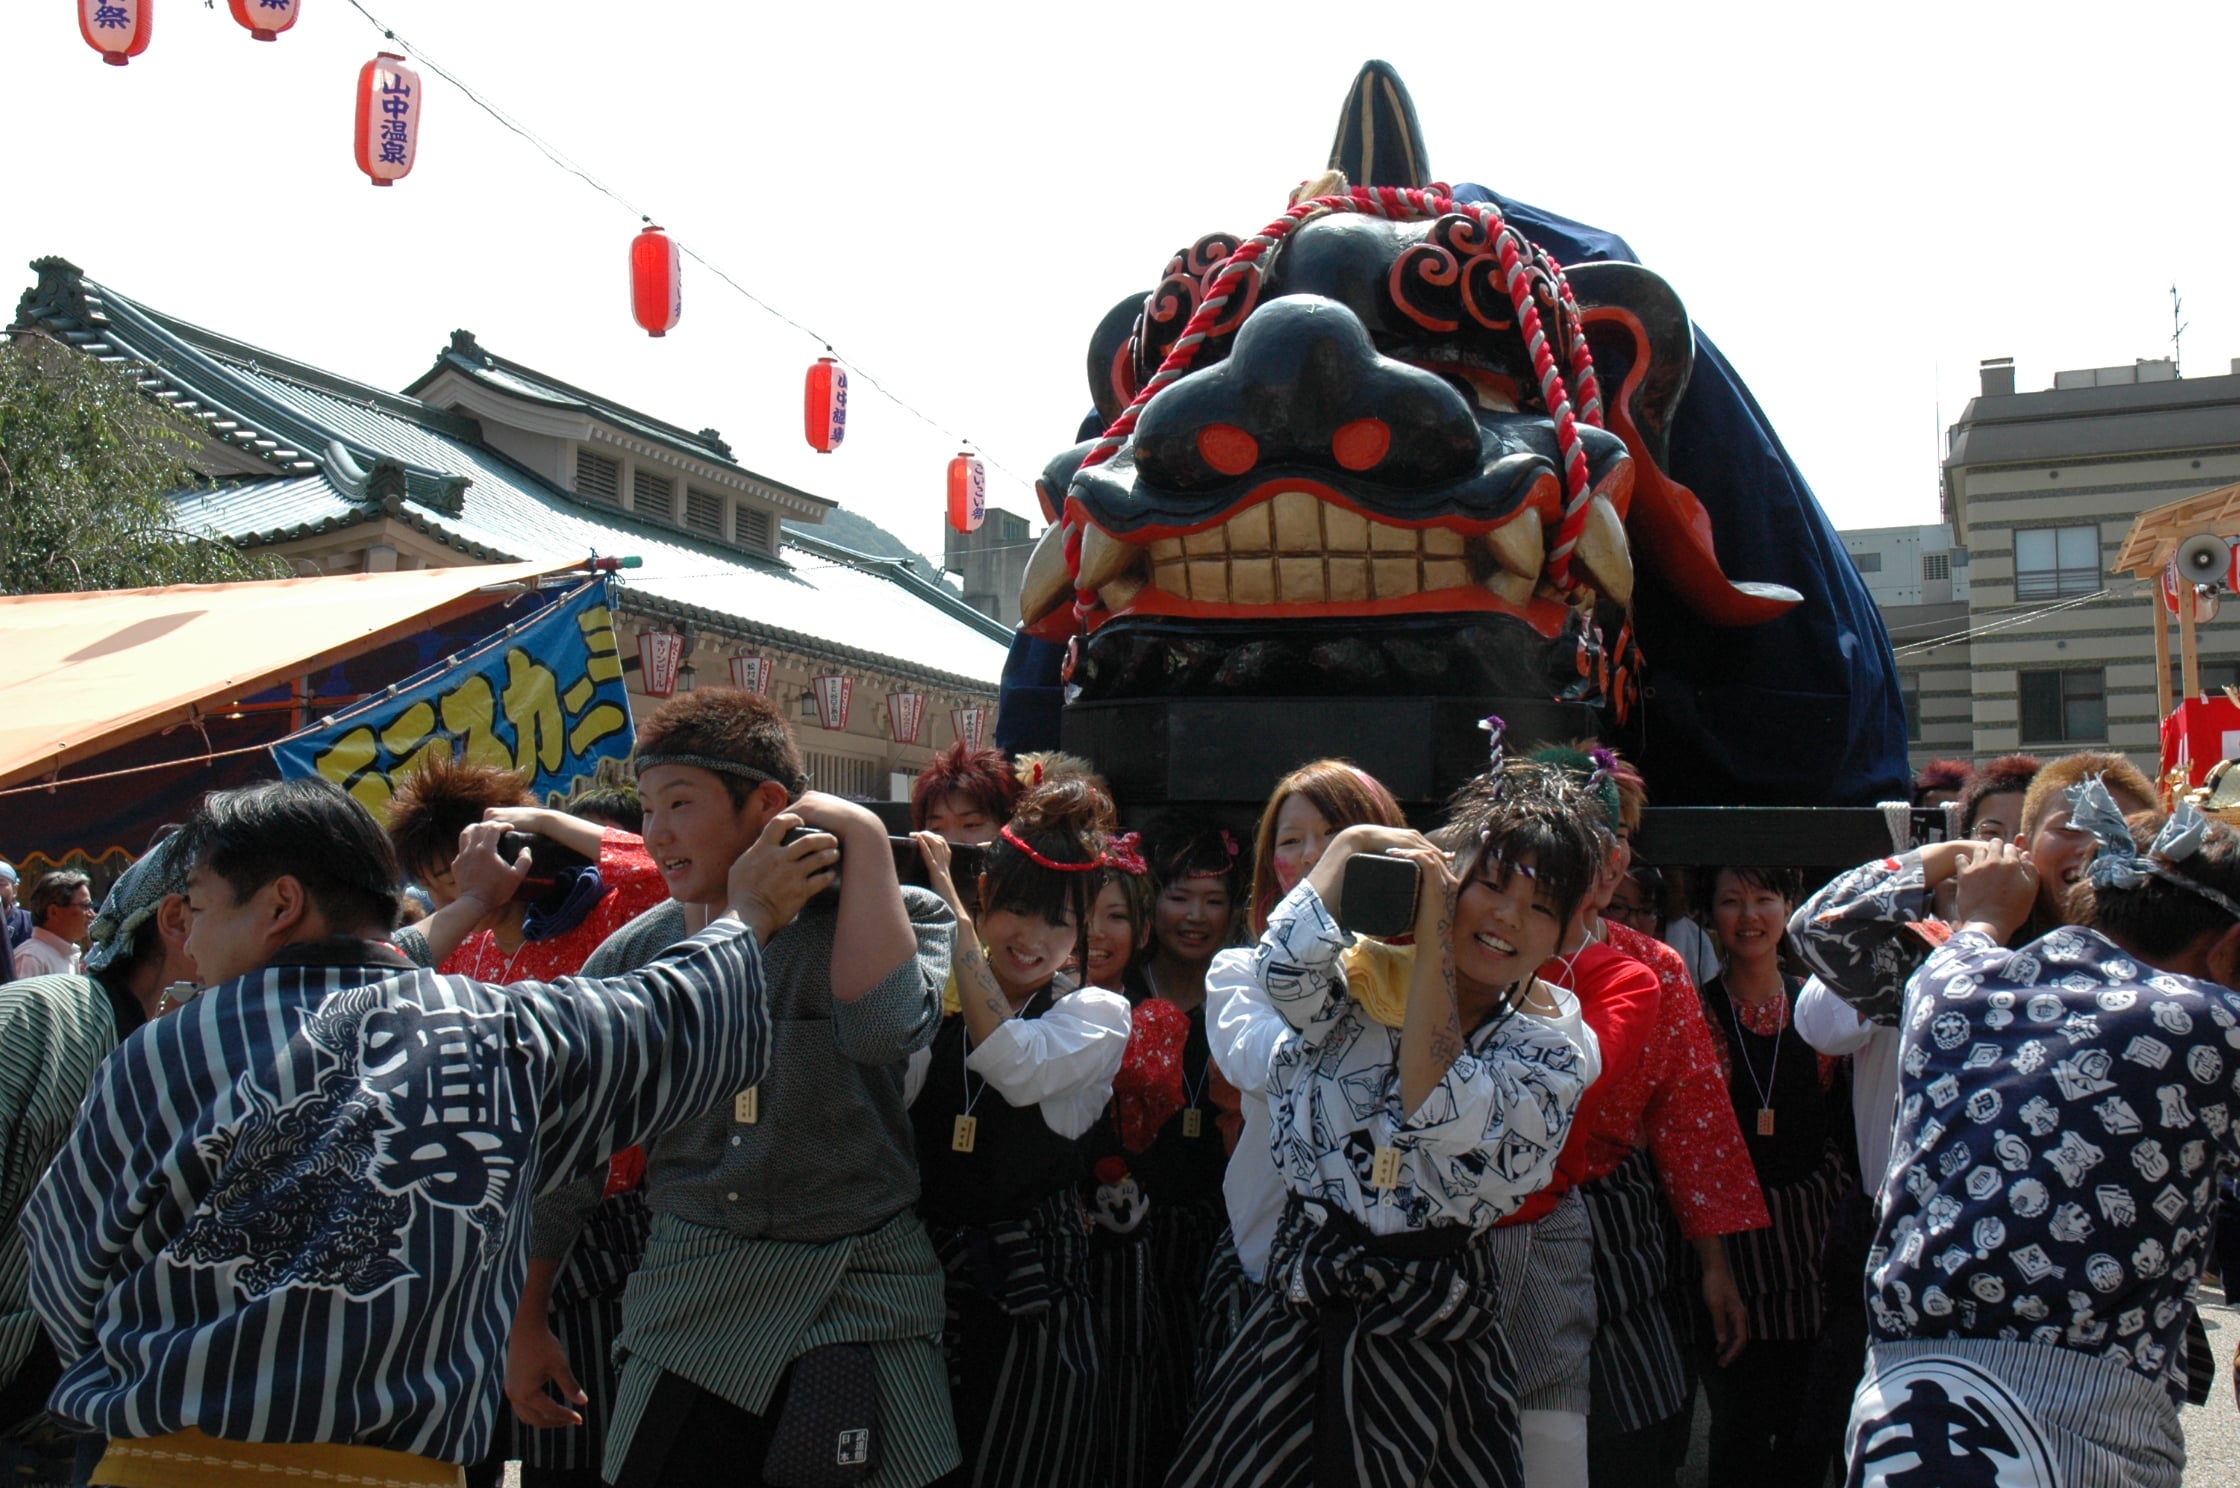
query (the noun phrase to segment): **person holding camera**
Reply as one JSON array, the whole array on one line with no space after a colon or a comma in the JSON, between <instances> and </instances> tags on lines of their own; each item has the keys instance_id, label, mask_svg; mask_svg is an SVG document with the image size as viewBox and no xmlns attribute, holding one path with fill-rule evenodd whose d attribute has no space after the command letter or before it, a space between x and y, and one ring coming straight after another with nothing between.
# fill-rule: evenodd
<instances>
[{"instance_id":1,"label":"person holding camera","mask_svg":"<svg viewBox=\"0 0 2240 1488\"><path fill-rule=\"evenodd\" d=\"M2182 1360L2220 1172L2240 1158L2232 1117L2240 1070L2240 836L2186 806L2133 832L2108 786L2091 777L2068 792L2061 816L2096 845L2064 907L2073 921L2014 949L2009 943L2041 907L2043 868L2016 844L1954 844L1957 926L1901 991L1898 1122L1865 1284L1871 1335L1866 1378L1853 1401L1848 1444L1852 1482L2059 1481L2073 1488L2178 1488L2186 1455L2176 1407L2184 1388ZM1904 859L1847 874L1855 910L1901 901L1923 872ZM1860 876L1879 867L1886 886L1861 893ZM1831 941L1858 928L1822 915Z\"/></svg>"},{"instance_id":2,"label":"person holding camera","mask_svg":"<svg viewBox=\"0 0 2240 1488\"><path fill-rule=\"evenodd\" d=\"M444 1484L485 1453L499 1400L498 1368L527 1256L522 1206L537 1193L604 1166L608 1152L655 1136L762 1073L770 1047L761 947L831 875L828 839L781 845L788 818L774 820L722 881L720 918L656 963L625 979L492 986L415 967L389 944L400 880L388 839L363 805L329 782L310 778L211 794L183 828L188 955L209 989L176 1014L144 1024L98 1069L81 1120L25 1208L34 1302L65 1366L50 1407L63 1422L110 1438L90 1483L156 1485L272 1479ZM491 855L499 826L470 827L466 851Z\"/></svg>"},{"instance_id":3,"label":"person holding camera","mask_svg":"<svg viewBox=\"0 0 2240 1488\"><path fill-rule=\"evenodd\" d=\"M388 809L388 831L406 875L426 886L437 913L394 938L406 955L441 971L489 982L550 981L576 974L607 937L667 897L668 888L638 835L537 805L522 773L447 757L435 757L398 784ZM600 1201L563 1269L550 1258L532 1260L516 1331L552 1331L581 1365L577 1422L538 1428L511 1412L490 1458L470 1472L470 1484L495 1484L503 1460L523 1462L523 1488L594 1488L617 1379L610 1349L620 1325L621 1291L642 1255L650 1218L642 1190L646 1163L643 1148L632 1146L611 1158ZM462 894L451 857L466 827L484 821L496 822L531 849L532 870L511 899L482 914L462 939L443 928L477 900Z\"/></svg>"},{"instance_id":4,"label":"person holding camera","mask_svg":"<svg viewBox=\"0 0 2240 1488\"><path fill-rule=\"evenodd\" d=\"M980 1488L1109 1483L1112 1471L1095 1398L1103 1377L1087 1287L1087 1225L1080 1188L1088 1174L1083 1141L1110 1099L1132 1027L1129 1003L1120 993L1069 984L1062 971L1086 963L1086 919L1104 878L1124 868L1110 859L1113 806L1088 781L1068 776L1029 791L986 851L980 876L968 888L954 881L949 843L929 831L915 834L935 886L957 916L957 1011L945 1019L929 1050L913 1058L911 1115L923 1185L921 1207L946 1273L947 1346L954 1417L965 1462L955 1481Z\"/></svg>"},{"instance_id":5,"label":"person holding camera","mask_svg":"<svg viewBox=\"0 0 2240 1488\"><path fill-rule=\"evenodd\" d=\"M1515 1361L1501 1323L1501 1284L1487 1232L1550 1179L1580 1097L1598 1072L1599 1054L1574 996L1537 978L1593 879L1597 855L1578 787L1545 765L1497 763L1493 778L1465 791L1450 829L1462 846L1457 863L1414 831L1356 826L1340 832L1305 879L1278 903L1251 958L1260 991L1297 1034L1274 1051L1267 1084L1288 1200L1262 1291L1215 1368L1169 1481L1180 1488L1247 1482L1262 1485L1522 1484ZM1378 852L1405 858L1419 879L1411 923L1416 940L1399 1028L1386 1026L1357 999L1345 969L1347 897L1360 883L1347 864Z\"/></svg>"},{"instance_id":6,"label":"person holding camera","mask_svg":"<svg viewBox=\"0 0 2240 1488\"><path fill-rule=\"evenodd\" d=\"M768 1070L650 1148L646 1191L653 1218L644 1258L624 1290L619 1382L604 1458L605 1479L622 1487L808 1481L919 1488L957 1463L938 1341L942 1315L939 1265L913 1207L919 1190L903 1093L907 1059L937 1028L954 922L936 895L899 885L883 825L862 806L810 790L792 730L767 699L735 688L701 688L668 700L641 724L633 762L645 811L645 839L672 896L610 937L585 967L594 975L651 962L705 920L732 864L781 815L839 842L838 888L811 901L766 951L772 1030ZM574 1391L568 1351L549 1330L528 1326L527 1310L512 1347L506 1388L517 1412L536 1425L566 1425ZM534 1254L554 1260L567 1254L598 1195L577 1188L538 1205Z\"/></svg>"}]
</instances>

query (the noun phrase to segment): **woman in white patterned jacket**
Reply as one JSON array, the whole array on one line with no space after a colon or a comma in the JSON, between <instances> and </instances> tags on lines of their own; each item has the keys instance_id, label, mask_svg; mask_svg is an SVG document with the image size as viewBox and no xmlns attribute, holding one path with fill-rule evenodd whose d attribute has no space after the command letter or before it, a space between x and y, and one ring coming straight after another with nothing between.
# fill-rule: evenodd
<instances>
[{"instance_id":1,"label":"woman in white patterned jacket","mask_svg":"<svg viewBox=\"0 0 2240 1488\"><path fill-rule=\"evenodd\" d=\"M1520 1485L1514 1364L1499 1325L1498 1283L1486 1232L1550 1179L1579 1098L1598 1070L1597 1048L1572 995L1536 979L1593 875L1597 854L1580 789L1559 771L1519 762L1466 787L1453 826L1465 846L1456 864L1416 832L1369 826L1348 827L1273 912L1251 960L1257 988L1292 1027L1271 1058L1272 1151L1289 1194L1262 1291L1217 1363L1169 1485ZM1378 851L1411 859L1419 871L1414 956L1400 1028L1380 1024L1349 988L1340 958L1354 938L1337 923L1346 859Z\"/></svg>"}]
</instances>

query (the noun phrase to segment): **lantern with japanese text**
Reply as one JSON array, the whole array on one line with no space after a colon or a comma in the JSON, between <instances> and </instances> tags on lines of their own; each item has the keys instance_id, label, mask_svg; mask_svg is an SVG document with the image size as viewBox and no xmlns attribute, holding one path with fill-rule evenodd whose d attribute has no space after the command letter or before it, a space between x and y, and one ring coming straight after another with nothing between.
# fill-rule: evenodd
<instances>
[{"instance_id":1,"label":"lantern with japanese text","mask_svg":"<svg viewBox=\"0 0 2240 1488\"><path fill-rule=\"evenodd\" d=\"M642 689L648 697L667 698L675 694L685 653L685 637L679 632L647 630L639 632L638 641Z\"/></svg>"},{"instance_id":2,"label":"lantern with japanese text","mask_svg":"<svg viewBox=\"0 0 2240 1488\"><path fill-rule=\"evenodd\" d=\"M919 743L926 709L926 699L923 693L912 691L899 691L888 695L889 721L893 737L897 743L914 745Z\"/></svg>"},{"instance_id":3,"label":"lantern with japanese text","mask_svg":"<svg viewBox=\"0 0 2240 1488\"><path fill-rule=\"evenodd\" d=\"M764 696L768 695L774 672L774 659L768 656L756 655L735 655L730 660L730 669L733 685L740 690Z\"/></svg>"},{"instance_id":4,"label":"lantern with japanese text","mask_svg":"<svg viewBox=\"0 0 2240 1488\"><path fill-rule=\"evenodd\" d=\"M978 529L984 520L986 484L982 461L968 452L961 452L950 461L948 469L948 521L956 531L968 534Z\"/></svg>"},{"instance_id":5,"label":"lantern with japanese text","mask_svg":"<svg viewBox=\"0 0 2240 1488\"><path fill-rule=\"evenodd\" d=\"M151 35L153 0L80 0L81 33L88 44L100 53L105 63L122 66L146 50Z\"/></svg>"},{"instance_id":6,"label":"lantern with japanese text","mask_svg":"<svg viewBox=\"0 0 2240 1488\"><path fill-rule=\"evenodd\" d=\"M422 90L421 79L401 55L383 52L362 67L357 86L355 150L357 164L376 187L386 187L410 173L415 159Z\"/></svg>"},{"instance_id":7,"label":"lantern with japanese text","mask_svg":"<svg viewBox=\"0 0 2240 1488\"><path fill-rule=\"evenodd\" d=\"M847 675L833 674L813 678L813 688L820 726L829 731L843 731L847 728L854 680Z\"/></svg>"},{"instance_id":8,"label":"lantern with japanese text","mask_svg":"<svg viewBox=\"0 0 2240 1488\"><path fill-rule=\"evenodd\" d=\"M269 42L277 39L278 34L292 28L299 18L300 0L230 0L230 9L237 22L249 30L253 40Z\"/></svg>"},{"instance_id":9,"label":"lantern with japanese text","mask_svg":"<svg viewBox=\"0 0 2240 1488\"><path fill-rule=\"evenodd\" d=\"M649 225L633 241L630 253L632 311L637 322L652 337L663 337L681 318L681 255L677 245L658 225Z\"/></svg>"},{"instance_id":10,"label":"lantern with japanese text","mask_svg":"<svg viewBox=\"0 0 2240 1488\"><path fill-rule=\"evenodd\" d=\"M952 709L952 721L956 739L970 749L978 749L984 744L988 711L984 706L969 706Z\"/></svg>"},{"instance_id":11,"label":"lantern with japanese text","mask_svg":"<svg viewBox=\"0 0 2240 1488\"><path fill-rule=\"evenodd\" d=\"M805 434L808 443L820 453L830 453L842 443L846 430L848 383L846 371L831 356L818 358L807 371L804 402Z\"/></svg>"}]
</instances>

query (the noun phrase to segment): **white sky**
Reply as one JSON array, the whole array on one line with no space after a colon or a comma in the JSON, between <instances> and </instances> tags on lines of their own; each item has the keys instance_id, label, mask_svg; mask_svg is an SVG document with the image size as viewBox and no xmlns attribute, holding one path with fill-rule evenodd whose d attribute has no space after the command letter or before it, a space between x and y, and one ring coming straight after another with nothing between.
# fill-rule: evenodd
<instances>
[{"instance_id":1,"label":"white sky","mask_svg":"<svg viewBox=\"0 0 2240 1488\"><path fill-rule=\"evenodd\" d=\"M1545 5L1009 6L366 0L372 12L754 289L1022 477L1066 445L1086 407L1085 338L1111 303L1147 288L1170 252L1209 230L1254 231L1326 160L1339 102L1361 60L1396 64L1418 101L1434 170L1620 233L1670 281L1741 371L1839 526L1934 521L1939 432L1974 391L1979 358L2014 355L2024 390L2050 386L2054 371L2168 354L2172 281L2185 296L2187 371L2221 375L2240 354L2232 70L2240 7L2218 4ZM492 350L689 428L717 426L746 466L835 498L938 556L947 440L857 383L846 446L820 458L801 439L800 375L820 349L688 263L681 326L653 341L629 320L625 262L635 222L431 76L416 170L393 190L374 191L350 159L353 79L382 38L345 0L305 0L303 21L275 44L253 43L221 6L160 0L153 46L127 68L105 67L77 36L73 0L8 0L0 9L12 143L0 196L0 283L27 286L29 258L55 252L144 303L313 364L396 389L426 369L458 325ZM990 471L995 502L1035 516L1031 492Z\"/></svg>"}]
</instances>

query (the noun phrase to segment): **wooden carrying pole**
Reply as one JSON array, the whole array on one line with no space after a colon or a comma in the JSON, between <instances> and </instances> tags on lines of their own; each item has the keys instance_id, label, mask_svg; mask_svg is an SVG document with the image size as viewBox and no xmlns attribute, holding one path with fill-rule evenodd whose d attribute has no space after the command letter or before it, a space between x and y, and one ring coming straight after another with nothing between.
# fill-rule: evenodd
<instances>
[{"instance_id":1,"label":"wooden carrying pole","mask_svg":"<svg viewBox=\"0 0 2240 1488\"><path fill-rule=\"evenodd\" d=\"M2167 720L2174 708L2170 670L2170 649L2168 631L2168 618L2158 590L2150 589L2149 597L2154 645L2158 728L2162 720Z\"/></svg>"},{"instance_id":2,"label":"wooden carrying pole","mask_svg":"<svg viewBox=\"0 0 2240 1488\"><path fill-rule=\"evenodd\" d=\"M2178 608L2180 625L2181 665L2184 699L2189 700L2200 696L2200 688L2195 613L2196 601L2190 583L2180 583Z\"/></svg>"}]
</instances>

